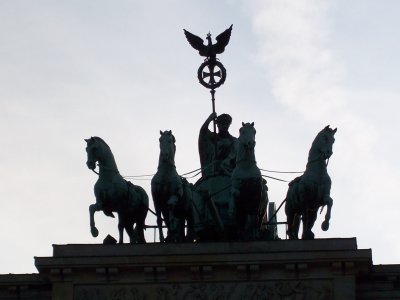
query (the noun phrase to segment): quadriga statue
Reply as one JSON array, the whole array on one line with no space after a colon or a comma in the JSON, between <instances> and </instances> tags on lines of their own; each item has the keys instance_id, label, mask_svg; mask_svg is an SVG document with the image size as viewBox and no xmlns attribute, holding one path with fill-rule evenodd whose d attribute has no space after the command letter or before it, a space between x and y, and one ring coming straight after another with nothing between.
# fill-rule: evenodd
<instances>
[{"instance_id":1,"label":"quadriga statue","mask_svg":"<svg viewBox=\"0 0 400 300\"><path fill-rule=\"evenodd\" d=\"M322 131L320 131L314 140L310 149L306 169L303 175L296 178L289 183L289 187L286 198L285 210L287 218L288 229L287 234L290 239L298 239L298 233L301 218L303 225L303 230L302 239L314 239L314 233L311 231L316 220L319 207L323 206L327 206L327 210L324 221L321 226L322 230L326 231L329 227L329 222L331 215L331 209L333 201L330 196L331 180L327 172L327 165L332 153L332 147L335 140L334 135L338 129L331 129L328 124Z\"/></svg>"},{"instance_id":2,"label":"quadriga statue","mask_svg":"<svg viewBox=\"0 0 400 300\"><path fill-rule=\"evenodd\" d=\"M91 232L94 237L98 237L98 231L95 226L94 215L95 211L103 211L106 216L114 217L114 211L118 214L119 219L118 223L119 237L119 243L123 243L123 230L125 229L130 239L130 243L145 243L144 228L149 205L149 199L144 189L127 181L120 175L113 155L109 146L100 137L93 137L84 140L87 142L86 152L87 152L87 163L88 168L94 171L97 163L99 167L98 179L94 187L94 191L96 199L96 203L89 206ZM134 230L134 223L136 226Z\"/></svg>"}]
</instances>

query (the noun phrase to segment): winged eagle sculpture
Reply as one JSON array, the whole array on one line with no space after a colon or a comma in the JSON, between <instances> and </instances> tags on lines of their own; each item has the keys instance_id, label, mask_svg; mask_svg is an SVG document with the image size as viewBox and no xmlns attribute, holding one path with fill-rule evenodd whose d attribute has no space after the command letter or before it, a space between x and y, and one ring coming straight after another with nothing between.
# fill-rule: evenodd
<instances>
[{"instance_id":1,"label":"winged eagle sculpture","mask_svg":"<svg viewBox=\"0 0 400 300\"><path fill-rule=\"evenodd\" d=\"M211 33L208 33L206 38L208 42L206 46L203 39L195 35L184 29L184 33L187 39L190 44L194 49L198 50L200 55L206 57L206 60L216 61L216 55L224 52L225 48L229 42L233 24L230 27L216 37L216 43L212 45Z\"/></svg>"}]
</instances>

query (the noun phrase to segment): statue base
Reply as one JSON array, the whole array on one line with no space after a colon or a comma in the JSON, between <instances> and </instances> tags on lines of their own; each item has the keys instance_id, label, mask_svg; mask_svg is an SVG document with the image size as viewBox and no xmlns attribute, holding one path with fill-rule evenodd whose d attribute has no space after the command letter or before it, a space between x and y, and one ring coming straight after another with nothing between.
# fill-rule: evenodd
<instances>
[{"instance_id":1,"label":"statue base","mask_svg":"<svg viewBox=\"0 0 400 300\"><path fill-rule=\"evenodd\" d=\"M344 239L287 240L264 242L251 242L175 244L109 245L53 245L54 257L36 257L35 263L41 275L53 283L53 295L57 294L58 299L217 299L362 299L361 295L368 296L371 277L377 267L372 265L371 249L357 249L356 238ZM368 284L362 284L365 279Z\"/></svg>"},{"instance_id":2,"label":"statue base","mask_svg":"<svg viewBox=\"0 0 400 300\"><path fill-rule=\"evenodd\" d=\"M36 257L34 262L40 274L0 275L0 299L55 299L59 300L152 299L338 299L386 299L390 297L400 299L400 265L372 265L371 249L358 249L355 238L334 239L299 240L285 240L258 242L207 243L175 244L103 245L85 244L53 245L53 257Z\"/></svg>"}]
</instances>

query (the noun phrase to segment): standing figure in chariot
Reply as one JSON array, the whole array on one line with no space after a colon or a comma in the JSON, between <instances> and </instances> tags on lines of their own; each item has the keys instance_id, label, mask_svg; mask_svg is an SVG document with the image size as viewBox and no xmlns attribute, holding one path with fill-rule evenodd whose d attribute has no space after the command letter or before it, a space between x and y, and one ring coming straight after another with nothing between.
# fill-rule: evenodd
<instances>
[{"instance_id":1,"label":"standing figure in chariot","mask_svg":"<svg viewBox=\"0 0 400 300\"><path fill-rule=\"evenodd\" d=\"M232 199L230 191L231 181L231 175L236 163L236 156L238 140L229 133L229 128L232 122L232 118L227 114L222 114L218 116L214 111L207 119L200 129L198 142L200 159L202 171L202 176L195 184L196 191L206 195L205 200L196 203L196 209L193 210L194 218L195 230L202 240L219 240L222 238L229 238L231 229L235 222L228 214L229 209L232 205ZM210 131L208 127L213 120L218 127L218 133Z\"/></svg>"},{"instance_id":2,"label":"standing figure in chariot","mask_svg":"<svg viewBox=\"0 0 400 300\"><path fill-rule=\"evenodd\" d=\"M235 166L237 147L237 138L233 137L229 132L229 128L232 122L232 117L227 114L222 114L217 117L217 114L213 112L207 119L202 126L200 130L198 142L200 160L202 171L202 178L204 179L209 176L222 175L226 175L230 176ZM208 129L209 125L214 119L218 128L218 133L212 132Z\"/></svg>"}]
</instances>

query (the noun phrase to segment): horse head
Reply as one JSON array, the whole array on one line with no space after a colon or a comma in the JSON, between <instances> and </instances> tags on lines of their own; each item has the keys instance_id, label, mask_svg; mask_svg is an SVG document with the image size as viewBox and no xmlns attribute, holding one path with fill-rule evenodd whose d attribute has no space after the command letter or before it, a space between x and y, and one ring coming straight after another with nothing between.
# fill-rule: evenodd
<instances>
[{"instance_id":1,"label":"horse head","mask_svg":"<svg viewBox=\"0 0 400 300\"><path fill-rule=\"evenodd\" d=\"M175 142L175 138L171 130L161 131L160 129L160 135L161 135L159 139L160 145L160 163L163 162L163 163L170 162L174 163L174 159L176 150Z\"/></svg>"},{"instance_id":2,"label":"horse head","mask_svg":"<svg viewBox=\"0 0 400 300\"><path fill-rule=\"evenodd\" d=\"M314 160L328 160L334 152L332 150L335 140L334 136L337 130L337 128L333 129L329 127L329 125L322 130L318 133L312 144L309 154L309 161Z\"/></svg>"},{"instance_id":3,"label":"horse head","mask_svg":"<svg viewBox=\"0 0 400 300\"><path fill-rule=\"evenodd\" d=\"M84 139L87 143L86 151L87 153L87 161L86 163L89 169L94 170L96 167L96 162L102 163L106 153L105 152L106 150L110 151L108 146L101 138L97 137L92 137L89 139Z\"/></svg>"},{"instance_id":4,"label":"horse head","mask_svg":"<svg viewBox=\"0 0 400 300\"><path fill-rule=\"evenodd\" d=\"M240 144L244 146L247 150L252 150L255 148L256 142L255 140L256 130L254 127L254 122L250 123L246 123L242 122L242 126L239 131L239 136L238 140Z\"/></svg>"}]
</instances>

